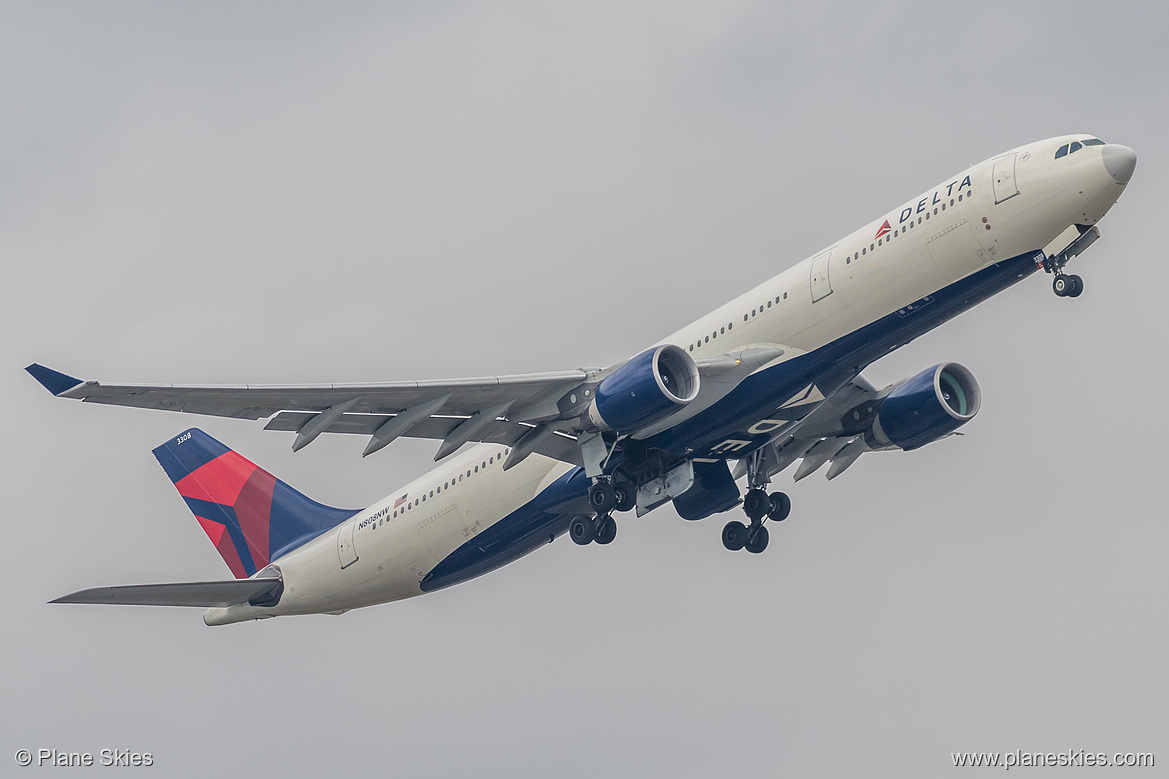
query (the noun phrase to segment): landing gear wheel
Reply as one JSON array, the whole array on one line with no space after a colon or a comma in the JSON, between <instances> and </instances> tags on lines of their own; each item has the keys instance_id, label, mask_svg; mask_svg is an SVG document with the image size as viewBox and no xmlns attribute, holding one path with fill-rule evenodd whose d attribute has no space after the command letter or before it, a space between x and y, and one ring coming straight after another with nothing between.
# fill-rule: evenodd
<instances>
[{"instance_id":1,"label":"landing gear wheel","mask_svg":"<svg viewBox=\"0 0 1169 779\"><path fill-rule=\"evenodd\" d=\"M1056 296L1061 297L1068 297L1074 287L1070 277L1061 273L1057 275L1053 281L1053 290Z\"/></svg>"},{"instance_id":2,"label":"landing gear wheel","mask_svg":"<svg viewBox=\"0 0 1169 779\"><path fill-rule=\"evenodd\" d=\"M588 495L590 506L598 515L607 514L613 509L616 503L617 499L616 491L610 482L597 482L590 486Z\"/></svg>"},{"instance_id":3,"label":"landing gear wheel","mask_svg":"<svg viewBox=\"0 0 1169 779\"><path fill-rule=\"evenodd\" d=\"M747 527L741 522L734 520L727 523L724 528L722 534L722 540L725 548L731 551L737 551L743 549L746 543L748 534Z\"/></svg>"},{"instance_id":4,"label":"landing gear wheel","mask_svg":"<svg viewBox=\"0 0 1169 779\"><path fill-rule=\"evenodd\" d=\"M1068 297L1076 298L1082 293L1084 285L1082 278L1077 275L1071 275L1067 277L1071 285L1070 290L1066 293Z\"/></svg>"},{"instance_id":5,"label":"landing gear wheel","mask_svg":"<svg viewBox=\"0 0 1169 779\"><path fill-rule=\"evenodd\" d=\"M745 494L743 502L743 507L747 516L753 523L763 518L771 508L769 499L767 493L760 489L751 489Z\"/></svg>"},{"instance_id":6,"label":"landing gear wheel","mask_svg":"<svg viewBox=\"0 0 1169 779\"><path fill-rule=\"evenodd\" d=\"M634 508L636 504L636 491L632 485L627 483L614 485L615 495L615 503L614 510L621 512L629 511Z\"/></svg>"},{"instance_id":7,"label":"landing gear wheel","mask_svg":"<svg viewBox=\"0 0 1169 779\"><path fill-rule=\"evenodd\" d=\"M595 539L597 532L596 524L593 518L585 516L577 516L570 522L569 529L569 534L574 542L579 545L586 545L590 543Z\"/></svg>"},{"instance_id":8,"label":"landing gear wheel","mask_svg":"<svg viewBox=\"0 0 1169 779\"><path fill-rule=\"evenodd\" d=\"M748 529L745 547L748 552L754 554L758 554L764 551L767 547L769 540L769 533L766 527L759 525Z\"/></svg>"},{"instance_id":9,"label":"landing gear wheel","mask_svg":"<svg viewBox=\"0 0 1169 779\"><path fill-rule=\"evenodd\" d=\"M596 534L594 539L597 544L605 545L611 543L615 538L617 534L617 522L610 516L603 516L597 519L597 525Z\"/></svg>"},{"instance_id":10,"label":"landing gear wheel","mask_svg":"<svg viewBox=\"0 0 1169 779\"><path fill-rule=\"evenodd\" d=\"M768 513L768 518L773 521L779 522L784 520L789 516L791 509L791 500L784 492L774 492L769 495L769 501L770 507Z\"/></svg>"}]
</instances>

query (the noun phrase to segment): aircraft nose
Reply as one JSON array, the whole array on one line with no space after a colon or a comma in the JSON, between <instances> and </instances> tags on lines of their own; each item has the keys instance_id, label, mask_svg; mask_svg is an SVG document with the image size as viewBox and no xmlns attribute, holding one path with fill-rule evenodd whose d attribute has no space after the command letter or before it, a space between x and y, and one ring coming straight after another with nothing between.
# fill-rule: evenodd
<instances>
[{"instance_id":1,"label":"aircraft nose","mask_svg":"<svg viewBox=\"0 0 1169 779\"><path fill-rule=\"evenodd\" d=\"M1135 169L1136 161L1136 154L1132 149L1122 145L1108 144L1102 150L1104 164L1109 174L1120 184L1128 184Z\"/></svg>"}]
</instances>

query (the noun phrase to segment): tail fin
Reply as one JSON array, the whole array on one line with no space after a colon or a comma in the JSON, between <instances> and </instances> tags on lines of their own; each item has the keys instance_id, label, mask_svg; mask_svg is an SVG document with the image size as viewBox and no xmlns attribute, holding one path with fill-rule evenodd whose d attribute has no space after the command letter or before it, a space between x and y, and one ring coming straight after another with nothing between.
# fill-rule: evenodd
<instances>
[{"instance_id":1,"label":"tail fin","mask_svg":"<svg viewBox=\"0 0 1169 779\"><path fill-rule=\"evenodd\" d=\"M358 511L332 508L313 501L200 430L192 428L154 449L153 453L236 578L251 576L274 560L341 523Z\"/></svg>"}]
</instances>

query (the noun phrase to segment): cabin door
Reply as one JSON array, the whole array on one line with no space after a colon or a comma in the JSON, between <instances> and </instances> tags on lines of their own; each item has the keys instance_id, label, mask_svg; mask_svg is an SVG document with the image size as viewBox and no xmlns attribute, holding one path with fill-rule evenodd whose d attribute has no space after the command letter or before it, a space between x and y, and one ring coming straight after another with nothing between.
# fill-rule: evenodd
<instances>
[{"instance_id":1,"label":"cabin door","mask_svg":"<svg viewBox=\"0 0 1169 779\"><path fill-rule=\"evenodd\" d=\"M993 187L996 205L1001 203L1019 194L1015 177L1015 169L1016 155L1012 154L994 161L993 170Z\"/></svg>"},{"instance_id":2,"label":"cabin door","mask_svg":"<svg viewBox=\"0 0 1169 779\"><path fill-rule=\"evenodd\" d=\"M829 261L831 257L831 250L814 258L811 265L810 280L812 302L814 303L826 297L832 293L829 275Z\"/></svg>"},{"instance_id":3,"label":"cabin door","mask_svg":"<svg viewBox=\"0 0 1169 779\"><path fill-rule=\"evenodd\" d=\"M337 547L340 567L344 569L358 560L354 544L354 537L356 526L356 519L351 519L345 523L339 528L337 538Z\"/></svg>"}]
</instances>

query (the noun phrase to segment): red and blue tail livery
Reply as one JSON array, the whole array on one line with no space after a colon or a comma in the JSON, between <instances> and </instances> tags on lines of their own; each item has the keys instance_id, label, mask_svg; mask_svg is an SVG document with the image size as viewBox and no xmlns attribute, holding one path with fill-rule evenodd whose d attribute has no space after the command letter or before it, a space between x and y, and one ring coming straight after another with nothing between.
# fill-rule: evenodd
<instances>
[{"instance_id":1,"label":"red and blue tail livery","mask_svg":"<svg viewBox=\"0 0 1169 779\"><path fill-rule=\"evenodd\" d=\"M154 449L153 453L236 578L249 577L273 561L353 516L357 511L328 507L310 499L199 429L192 428Z\"/></svg>"}]
</instances>

